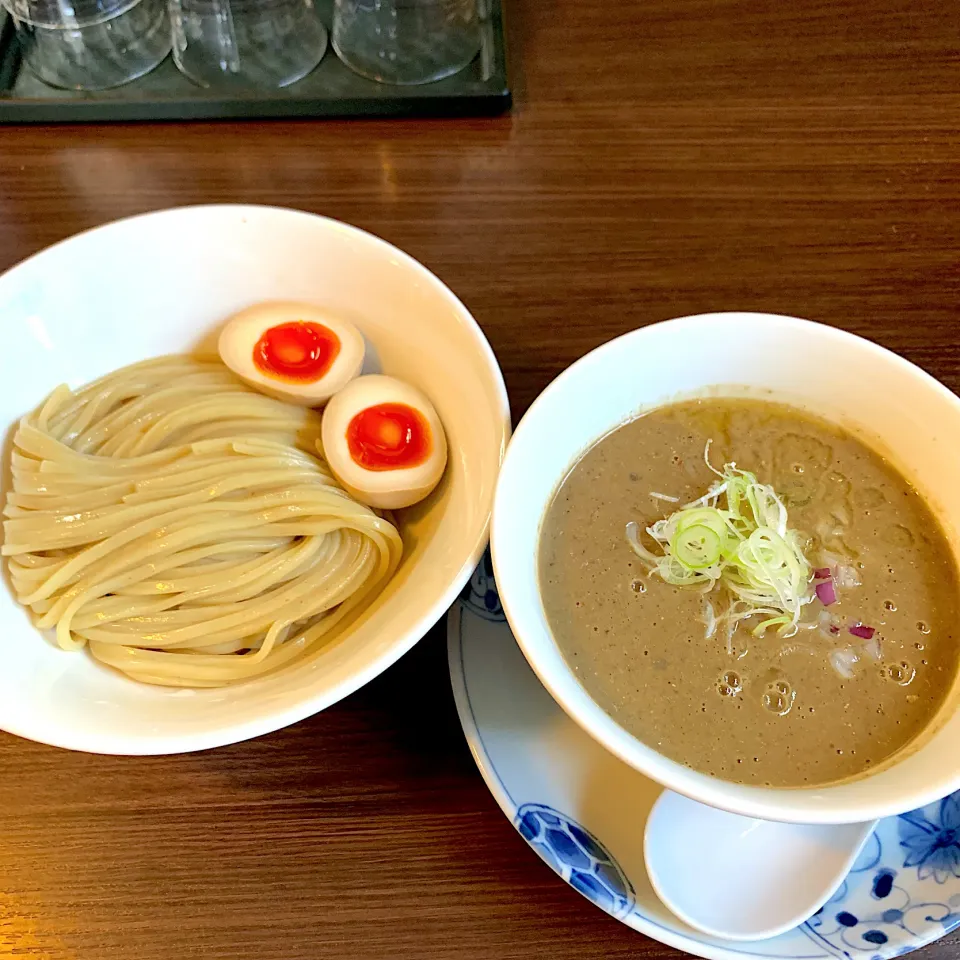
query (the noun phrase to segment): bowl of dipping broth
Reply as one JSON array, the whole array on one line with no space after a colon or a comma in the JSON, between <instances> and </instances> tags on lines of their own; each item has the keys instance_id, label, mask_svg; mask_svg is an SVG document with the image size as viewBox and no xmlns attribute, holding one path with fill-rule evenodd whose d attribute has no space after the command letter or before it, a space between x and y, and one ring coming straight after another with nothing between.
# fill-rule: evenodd
<instances>
[{"instance_id":1,"label":"bowl of dipping broth","mask_svg":"<svg viewBox=\"0 0 960 960\"><path fill-rule=\"evenodd\" d=\"M272 731L322 710L359 688L409 650L457 597L485 548L495 483L509 432L508 404L499 366L482 332L462 303L429 271L396 248L351 226L302 212L251 206L214 206L165 211L109 224L46 249L0 276L0 306L5 336L0 421L6 425L3 455L3 585L0 601L0 729L53 745L108 754L162 754L216 747Z\"/></svg>"},{"instance_id":2,"label":"bowl of dipping broth","mask_svg":"<svg viewBox=\"0 0 960 960\"><path fill-rule=\"evenodd\" d=\"M498 482L491 533L494 566L504 610L523 652L545 686L571 717L613 754L671 790L736 814L789 822L836 823L872 820L921 806L960 788L958 673L960 654L960 400L932 377L897 355L849 333L795 318L724 312L646 326L599 347L566 370L536 399L515 432Z\"/></svg>"}]
</instances>

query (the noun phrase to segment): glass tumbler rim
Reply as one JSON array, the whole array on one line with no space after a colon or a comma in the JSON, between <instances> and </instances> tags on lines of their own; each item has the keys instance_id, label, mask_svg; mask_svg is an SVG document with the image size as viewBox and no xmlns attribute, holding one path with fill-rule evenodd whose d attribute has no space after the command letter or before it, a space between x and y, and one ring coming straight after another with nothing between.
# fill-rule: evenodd
<instances>
[{"instance_id":1,"label":"glass tumbler rim","mask_svg":"<svg viewBox=\"0 0 960 960\"><path fill-rule=\"evenodd\" d=\"M50 0L0 0L0 5L13 17L20 22L36 28L52 30L76 30L98 25L122 15L138 4L140 0ZM76 7L80 7L83 12L78 15Z\"/></svg>"}]
</instances>

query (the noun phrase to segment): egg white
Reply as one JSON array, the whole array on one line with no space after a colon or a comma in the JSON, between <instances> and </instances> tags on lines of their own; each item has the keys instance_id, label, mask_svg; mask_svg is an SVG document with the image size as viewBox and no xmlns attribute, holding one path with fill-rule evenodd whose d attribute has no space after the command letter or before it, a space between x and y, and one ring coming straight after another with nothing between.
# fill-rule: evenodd
<instances>
[{"instance_id":1,"label":"egg white","mask_svg":"<svg viewBox=\"0 0 960 960\"><path fill-rule=\"evenodd\" d=\"M277 301L254 305L236 314L229 319L220 334L218 348L221 359L238 376L258 390L274 397L304 406L320 406L359 374L364 361L365 347L362 335L354 325L315 305L295 302ZM318 380L308 383L298 383L273 377L260 371L253 362L253 350L263 333L274 326L295 321L315 322L329 328L340 340L340 350L328 371Z\"/></svg>"},{"instance_id":2,"label":"egg white","mask_svg":"<svg viewBox=\"0 0 960 960\"><path fill-rule=\"evenodd\" d=\"M343 486L354 498L372 507L383 509L397 509L411 505L425 498L436 486L442 476L447 461L447 444L442 424L431 402L421 391L402 381L384 375L367 375L353 380L330 400L323 413L321 435L324 455L332 471ZM369 470L355 462L350 453L347 441L347 429L353 418L366 408L387 403L406 404L419 412L428 425L432 440L430 453L424 462L416 466L379 471Z\"/></svg>"}]
</instances>

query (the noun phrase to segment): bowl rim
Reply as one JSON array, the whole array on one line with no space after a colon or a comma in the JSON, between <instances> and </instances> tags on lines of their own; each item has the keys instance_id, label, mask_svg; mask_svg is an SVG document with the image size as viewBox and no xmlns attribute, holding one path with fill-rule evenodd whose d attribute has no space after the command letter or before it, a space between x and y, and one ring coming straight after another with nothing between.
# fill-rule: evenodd
<instances>
[{"instance_id":1,"label":"bowl rim","mask_svg":"<svg viewBox=\"0 0 960 960\"><path fill-rule=\"evenodd\" d=\"M417 623L357 671L333 687L282 708L264 711L253 719L219 725L215 730L184 734L126 737L122 732L98 733L95 739L62 726L57 728L54 735L39 737L37 730L18 723L16 717L4 721L5 732L52 746L96 754L143 756L196 752L236 743L285 728L324 710L353 693L384 672L426 635L457 599L480 560L487 545L493 503L471 543L467 554L445 590L419 615ZM502 466L512 429L508 394L500 364L480 324L466 306L440 278L419 261L380 236L334 218L291 207L254 204L197 204L178 206L145 212L99 224L61 239L21 259L0 273L0 288L15 273L67 246L90 236L123 228L142 220L170 220L208 215L216 217L273 214L285 219L318 221L326 229L349 235L390 255L434 289L451 307L470 334L490 376L498 428L502 436L498 457L498 470Z\"/></svg>"},{"instance_id":2,"label":"bowl rim","mask_svg":"<svg viewBox=\"0 0 960 960\"><path fill-rule=\"evenodd\" d=\"M753 818L812 824L839 824L880 819L923 807L960 789L960 764L935 780L868 801L846 798L815 806L807 801L837 788L842 784L805 788L777 788L738 784L709 776L671 760L625 730L597 704L565 664L562 678L539 659L537 642L530 638L531 619L514 604L513 585L498 549L498 530L506 524L508 489L514 471L511 465L528 434L539 426L534 422L548 399L567 390L583 368L623 349L624 343L642 339L652 331L662 332L666 326L685 336L709 322L749 320L779 323L782 329L803 335L815 332L840 344L869 352L879 361L899 367L946 403L960 409L960 398L932 375L900 355L867 338L835 326L791 316L750 311L721 311L661 320L634 329L597 346L564 369L535 399L517 424L498 478L491 523L491 556L502 608L519 646L536 676L564 711L597 742L627 764L665 787L696 801L733 813ZM572 679L574 688L611 723L597 722L564 696L564 686ZM857 784L883 774L884 769L856 778ZM593 443L624 421L618 419L593 439ZM725 792L732 786L747 795L732 798ZM546 643L557 648L549 631L544 631ZM551 488L551 497L563 476L558 476ZM540 505L540 520L550 500ZM768 803L773 794L779 798L775 806ZM960 711L958 702L953 715Z\"/></svg>"}]
</instances>

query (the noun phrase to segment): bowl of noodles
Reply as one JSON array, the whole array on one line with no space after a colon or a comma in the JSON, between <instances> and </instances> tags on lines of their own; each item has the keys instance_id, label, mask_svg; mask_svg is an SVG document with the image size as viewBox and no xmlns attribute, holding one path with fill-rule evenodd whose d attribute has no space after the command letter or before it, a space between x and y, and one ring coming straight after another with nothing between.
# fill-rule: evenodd
<instances>
[{"instance_id":1,"label":"bowl of noodles","mask_svg":"<svg viewBox=\"0 0 960 960\"><path fill-rule=\"evenodd\" d=\"M451 292L424 267L387 243L342 223L292 210L247 206L177 208L113 223L63 241L0 276L0 309L6 341L0 419L6 426L1 493L4 504L3 581L0 599L0 729L63 748L115 754L164 754L211 748L273 731L325 709L382 672L418 641L459 594L484 549L495 482L510 429L505 387L495 358L477 323ZM400 378L430 399L445 433L448 455L440 482L425 500L395 512L360 502L338 482L323 453L320 411L260 393L218 361L217 337L227 318L256 304L274 300L313 304L357 326L367 347L362 372Z\"/></svg>"}]
</instances>

